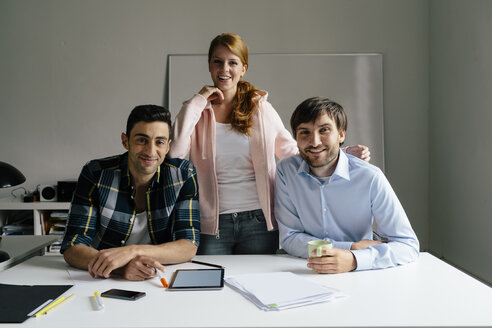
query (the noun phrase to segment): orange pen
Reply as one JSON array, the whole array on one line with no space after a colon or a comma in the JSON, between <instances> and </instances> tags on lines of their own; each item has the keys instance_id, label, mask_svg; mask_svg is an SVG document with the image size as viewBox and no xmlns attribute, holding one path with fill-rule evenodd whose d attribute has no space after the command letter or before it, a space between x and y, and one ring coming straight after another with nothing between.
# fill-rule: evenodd
<instances>
[{"instance_id":1,"label":"orange pen","mask_svg":"<svg viewBox=\"0 0 492 328\"><path fill-rule=\"evenodd\" d=\"M158 274L160 281L165 289L166 288L168 287L168 284L166 280L162 274L161 271L152 266L152 267L157 274Z\"/></svg>"}]
</instances>

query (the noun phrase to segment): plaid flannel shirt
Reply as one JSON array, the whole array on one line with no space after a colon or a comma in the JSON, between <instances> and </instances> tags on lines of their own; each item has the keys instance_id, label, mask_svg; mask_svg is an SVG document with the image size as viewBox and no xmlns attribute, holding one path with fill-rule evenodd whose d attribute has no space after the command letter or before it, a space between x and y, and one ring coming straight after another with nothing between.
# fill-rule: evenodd
<instances>
[{"instance_id":1,"label":"plaid flannel shirt","mask_svg":"<svg viewBox=\"0 0 492 328\"><path fill-rule=\"evenodd\" d=\"M128 153L120 155L91 161L84 166L80 175L70 210L69 217L61 249L62 253L72 245L83 244L99 250L114 247L124 246L132 231L133 223L137 213L133 197L135 192L132 182L132 178L128 168ZM200 226L197 177L195 167L187 160L166 158L160 166L151 181L146 196L146 209L148 220L148 230L152 244L159 244L181 239L186 239L198 246L199 242Z\"/></svg>"}]
</instances>

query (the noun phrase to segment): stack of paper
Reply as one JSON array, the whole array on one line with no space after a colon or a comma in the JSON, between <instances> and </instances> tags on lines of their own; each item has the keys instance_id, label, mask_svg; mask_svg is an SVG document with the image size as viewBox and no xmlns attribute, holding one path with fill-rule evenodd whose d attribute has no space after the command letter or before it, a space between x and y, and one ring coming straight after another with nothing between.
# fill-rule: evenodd
<instances>
[{"instance_id":1,"label":"stack of paper","mask_svg":"<svg viewBox=\"0 0 492 328\"><path fill-rule=\"evenodd\" d=\"M312 304L331 301L346 296L338 290L324 286L289 272L274 272L270 273L250 274L232 276L226 277L225 280L228 285L246 297L260 308L266 311L275 311Z\"/></svg>"}]
</instances>

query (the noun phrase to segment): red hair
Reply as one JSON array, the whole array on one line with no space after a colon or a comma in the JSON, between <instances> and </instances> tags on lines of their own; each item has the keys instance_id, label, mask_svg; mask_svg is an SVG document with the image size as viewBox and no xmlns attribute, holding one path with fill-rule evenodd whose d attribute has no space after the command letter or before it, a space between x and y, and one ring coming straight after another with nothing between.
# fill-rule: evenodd
<instances>
[{"instance_id":1,"label":"red hair","mask_svg":"<svg viewBox=\"0 0 492 328\"><path fill-rule=\"evenodd\" d=\"M260 99L262 92L261 90L257 89L249 82L242 80L237 83L237 90L234 101L232 110L230 116L230 121L232 129L244 134L250 135L250 131L252 124L253 115L257 109L258 100ZM210 44L208 55L208 61L210 62L213 53L218 46L225 46L235 55L239 57L243 65L248 66L248 50L247 46L243 40L239 35L230 33L224 33L215 37Z\"/></svg>"}]
</instances>

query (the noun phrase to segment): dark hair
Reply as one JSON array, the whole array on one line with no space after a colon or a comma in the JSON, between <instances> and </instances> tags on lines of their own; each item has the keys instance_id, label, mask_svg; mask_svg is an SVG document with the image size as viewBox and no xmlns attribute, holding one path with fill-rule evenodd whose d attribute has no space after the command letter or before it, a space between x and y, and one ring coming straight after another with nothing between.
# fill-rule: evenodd
<instances>
[{"instance_id":1,"label":"dark hair","mask_svg":"<svg viewBox=\"0 0 492 328\"><path fill-rule=\"evenodd\" d=\"M339 131L347 131L348 120L345 112L342 106L328 98L318 97L313 97L305 100L297 106L291 117L290 122L291 127L294 138L296 138L296 131L298 126L303 123L315 121L319 116L325 113L333 120L334 120Z\"/></svg>"},{"instance_id":2,"label":"dark hair","mask_svg":"<svg viewBox=\"0 0 492 328\"><path fill-rule=\"evenodd\" d=\"M252 127L253 115L256 111L257 104L262 92L247 81L240 80L237 85L237 90L233 105L233 109L229 117L232 129L249 136L251 127ZM209 47L208 58L209 64L216 48L220 46L226 47L235 55L239 57L243 65L248 66L248 49L246 44L239 35L231 33L222 33L213 39Z\"/></svg>"},{"instance_id":3,"label":"dark hair","mask_svg":"<svg viewBox=\"0 0 492 328\"><path fill-rule=\"evenodd\" d=\"M162 121L168 124L169 132L169 138L172 139L172 132L171 113L165 108L161 106L153 105L139 105L134 108L131 112L128 118L127 123L126 130L126 134L129 138L132 129L134 125L141 121L148 122Z\"/></svg>"}]
</instances>

